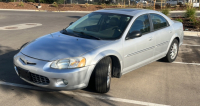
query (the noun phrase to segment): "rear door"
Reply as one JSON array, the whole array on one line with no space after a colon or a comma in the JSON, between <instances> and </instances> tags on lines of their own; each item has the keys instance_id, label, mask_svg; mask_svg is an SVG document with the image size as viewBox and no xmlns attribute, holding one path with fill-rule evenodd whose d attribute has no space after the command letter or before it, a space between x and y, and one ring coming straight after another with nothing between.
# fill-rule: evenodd
<instances>
[{"instance_id":1,"label":"rear door","mask_svg":"<svg viewBox=\"0 0 200 106\"><path fill-rule=\"evenodd\" d=\"M167 20L162 16L158 14L150 14L150 17L153 25L153 29L155 34L156 41L155 52L154 56L157 57L157 56L165 54L167 50L169 43L170 40L173 34L173 32L172 28L169 24Z\"/></svg>"}]
</instances>

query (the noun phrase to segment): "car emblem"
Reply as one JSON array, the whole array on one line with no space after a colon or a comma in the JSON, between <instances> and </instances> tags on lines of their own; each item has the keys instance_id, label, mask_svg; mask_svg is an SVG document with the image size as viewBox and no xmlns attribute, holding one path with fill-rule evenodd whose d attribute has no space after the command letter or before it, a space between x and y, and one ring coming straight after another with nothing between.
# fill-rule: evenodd
<instances>
[{"instance_id":1,"label":"car emblem","mask_svg":"<svg viewBox=\"0 0 200 106\"><path fill-rule=\"evenodd\" d=\"M26 64L27 64L28 61L26 59L20 58L23 63Z\"/></svg>"}]
</instances>

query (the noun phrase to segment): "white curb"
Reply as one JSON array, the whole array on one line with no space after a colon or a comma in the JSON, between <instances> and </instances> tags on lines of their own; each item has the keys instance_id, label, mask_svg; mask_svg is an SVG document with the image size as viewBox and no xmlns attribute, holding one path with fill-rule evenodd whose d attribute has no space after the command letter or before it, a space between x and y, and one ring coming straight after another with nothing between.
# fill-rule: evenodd
<instances>
[{"instance_id":1,"label":"white curb","mask_svg":"<svg viewBox=\"0 0 200 106\"><path fill-rule=\"evenodd\" d=\"M73 13L71 12L76 13L90 13L94 11L51 11L54 12L68 12Z\"/></svg>"},{"instance_id":2,"label":"white curb","mask_svg":"<svg viewBox=\"0 0 200 106\"><path fill-rule=\"evenodd\" d=\"M0 9L0 11L27 11L31 12L38 11L43 12L47 12L47 10L35 10L23 9Z\"/></svg>"},{"instance_id":3,"label":"white curb","mask_svg":"<svg viewBox=\"0 0 200 106\"><path fill-rule=\"evenodd\" d=\"M200 37L200 32L187 31L184 31L184 36L193 36Z\"/></svg>"}]
</instances>

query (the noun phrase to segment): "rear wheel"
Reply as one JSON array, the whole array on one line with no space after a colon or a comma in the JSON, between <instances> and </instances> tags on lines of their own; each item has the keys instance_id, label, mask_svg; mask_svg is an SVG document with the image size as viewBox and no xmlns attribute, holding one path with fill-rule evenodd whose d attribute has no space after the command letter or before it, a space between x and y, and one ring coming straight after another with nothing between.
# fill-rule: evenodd
<instances>
[{"instance_id":1,"label":"rear wheel","mask_svg":"<svg viewBox=\"0 0 200 106\"><path fill-rule=\"evenodd\" d=\"M176 58L178 54L179 47L178 43L179 44L177 39L174 39L170 47L166 56L167 57L162 58L166 61L169 62L173 62Z\"/></svg>"},{"instance_id":2,"label":"rear wheel","mask_svg":"<svg viewBox=\"0 0 200 106\"><path fill-rule=\"evenodd\" d=\"M94 84L93 82L94 85L93 85L96 91L100 93L105 93L109 91L110 89L111 78L112 68L112 62L110 57L106 57L101 60L99 62L96 66L94 70L92 75L92 79L90 80L93 80Z\"/></svg>"}]
</instances>

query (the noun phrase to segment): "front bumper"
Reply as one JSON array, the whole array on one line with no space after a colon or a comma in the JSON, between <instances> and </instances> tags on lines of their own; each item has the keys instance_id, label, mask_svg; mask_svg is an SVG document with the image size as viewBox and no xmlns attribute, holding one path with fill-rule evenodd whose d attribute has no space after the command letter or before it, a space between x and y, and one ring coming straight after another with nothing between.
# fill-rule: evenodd
<instances>
[{"instance_id":1,"label":"front bumper","mask_svg":"<svg viewBox=\"0 0 200 106\"><path fill-rule=\"evenodd\" d=\"M40 60L28 57L19 52L19 53L14 56L14 65L16 73L18 74L17 66L18 67L27 70L32 73L42 76L46 77L49 79L49 83L47 84L41 84L35 83L24 78L20 77L22 79L27 82L37 86L44 87L50 89L64 90L68 90L81 89L87 87L93 68L94 70L94 65L92 65L80 68L66 69L56 69L50 68L51 62ZM26 64L19 58L22 58L29 62L34 63L36 64L32 65L34 64ZM67 84L60 83L61 80L64 80L68 82Z\"/></svg>"}]
</instances>

